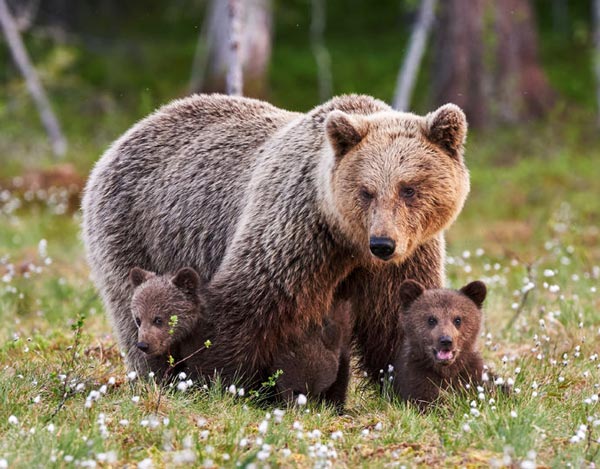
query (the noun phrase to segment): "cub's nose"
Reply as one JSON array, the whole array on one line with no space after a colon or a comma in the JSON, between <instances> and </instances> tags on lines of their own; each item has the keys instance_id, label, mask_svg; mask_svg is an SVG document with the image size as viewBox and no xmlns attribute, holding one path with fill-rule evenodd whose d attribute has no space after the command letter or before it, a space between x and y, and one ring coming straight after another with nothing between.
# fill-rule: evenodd
<instances>
[{"instance_id":1,"label":"cub's nose","mask_svg":"<svg viewBox=\"0 0 600 469\"><path fill-rule=\"evenodd\" d=\"M149 349L149 344L145 342L138 342L136 345L138 349L139 349L142 351L147 353Z\"/></svg>"},{"instance_id":2,"label":"cub's nose","mask_svg":"<svg viewBox=\"0 0 600 469\"><path fill-rule=\"evenodd\" d=\"M374 236L370 238L370 245L369 245L371 253L377 257L383 260L387 260L391 257L395 250L395 241L390 238L384 237L376 237Z\"/></svg>"},{"instance_id":3,"label":"cub's nose","mask_svg":"<svg viewBox=\"0 0 600 469\"><path fill-rule=\"evenodd\" d=\"M453 342L451 337L447 336L441 336L439 340L441 346L446 348L450 348L451 347Z\"/></svg>"}]
</instances>

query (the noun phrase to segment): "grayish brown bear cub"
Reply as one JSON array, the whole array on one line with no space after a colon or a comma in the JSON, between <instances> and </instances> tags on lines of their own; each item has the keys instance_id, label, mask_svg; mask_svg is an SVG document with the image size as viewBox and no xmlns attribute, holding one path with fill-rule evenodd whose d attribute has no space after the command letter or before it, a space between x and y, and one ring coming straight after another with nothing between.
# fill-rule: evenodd
<instances>
[{"instance_id":1,"label":"grayish brown bear cub","mask_svg":"<svg viewBox=\"0 0 600 469\"><path fill-rule=\"evenodd\" d=\"M190 267L182 268L174 275L158 275L136 267L130 271L130 282L134 288L131 309L133 320L138 328L138 339L136 347L150 357L157 358L160 365L153 370L161 379L169 366L169 360L175 363L186 359L176 371L184 371L194 378L201 376L206 365L202 353L205 341L213 338L214 328L205 315L204 285L196 271ZM273 367L268 371L271 375L280 369L282 373L277 380L276 389L280 396L288 400L300 394L323 398L339 406L344 404L350 371L350 358L349 343L351 331L351 321L348 303L342 303L326 317L323 326L311 326L304 334L291 342L290 348L275 359Z\"/></svg>"},{"instance_id":2,"label":"grayish brown bear cub","mask_svg":"<svg viewBox=\"0 0 600 469\"><path fill-rule=\"evenodd\" d=\"M483 364L481 356L476 347L476 343L481 324L481 308L486 296L486 285L480 281L471 282L459 290L439 289L426 290L420 283L412 280L404 281L400 288L404 319L403 323L403 345L400 352L398 374L395 383L396 389L402 398L416 403L424 409L438 397L440 389L471 383L478 384L482 382Z\"/></svg>"}]
</instances>

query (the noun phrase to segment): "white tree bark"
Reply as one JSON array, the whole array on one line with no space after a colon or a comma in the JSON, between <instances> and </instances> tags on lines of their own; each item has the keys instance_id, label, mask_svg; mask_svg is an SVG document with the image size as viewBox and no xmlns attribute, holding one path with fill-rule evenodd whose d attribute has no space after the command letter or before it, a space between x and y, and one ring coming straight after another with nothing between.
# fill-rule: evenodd
<instances>
[{"instance_id":1,"label":"white tree bark","mask_svg":"<svg viewBox=\"0 0 600 469\"><path fill-rule=\"evenodd\" d=\"M66 153L67 143L61 131L60 126L53 112L48 99L35 70L28 56L14 20L7 5L6 0L0 0L0 25L2 28L8 45L14 60L21 73L25 79L27 87L38 109L40 117L49 137L53 151L56 156L62 156Z\"/></svg>"},{"instance_id":2,"label":"white tree bark","mask_svg":"<svg viewBox=\"0 0 600 469\"><path fill-rule=\"evenodd\" d=\"M212 92L225 92L230 60L230 35L229 0L211 0L208 5L203 24L199 34L189 87L191 92L207 91ZM244 93L258 97L262 96L266 88L265 79L271 53L272 23L272 0L237 0L241 28L240 33L240 47L239 51L242 65L242 70Z\"/></svg>"},{"instance_id":3,"label":"white tree bark","mask_svg":"<svg viewBox=\"0 0 600 469\"><path fill-rule=\"evenodd\" d=\"M324 34L326 22L326 0L312 0L312 18L310 30L311 45L317 66L319 95L322 102L330 98L332 94L332 79L330 55L324 43Z\"/></svg>"},{"instance_id":4,"label":"white tree bark","mask_svg":"<svg viewBox=\"0 0 600 469\"><path fill-rule=\"evenodd\" d=\"M437 0L422 0L417 20L414 26L411 36L407 53L397 78L396 90L393 100L392 107L397 110L408 111L410 106L410 102L418 72L426 48L426 44L432 27Z\"/></svg>"},{"instance_id":5,"label":"white tree bark","mask_svg":"<svg viewBox=\"0 0 600 469\"><path fill-rule=\"evenodd\" d=\"M229 32L229 59L228 70L226 78L226 86L227 94L241 96L243 93L243 80L242 69L241 46L240 42L241 38L241 1L239 0L228 0Z\"/></svg>"},{"instance_id":6,"label":"white tree bark","mask_svg":"<svg viewBox=\"0 0 600 469\"><path fill-rule=\"evenodd\" d=\"M597 122L600 127L600 0L593 0L593 17L594 39L594 66L596 78L596 88L597 110Z\"/></svg>"}]
</instances>

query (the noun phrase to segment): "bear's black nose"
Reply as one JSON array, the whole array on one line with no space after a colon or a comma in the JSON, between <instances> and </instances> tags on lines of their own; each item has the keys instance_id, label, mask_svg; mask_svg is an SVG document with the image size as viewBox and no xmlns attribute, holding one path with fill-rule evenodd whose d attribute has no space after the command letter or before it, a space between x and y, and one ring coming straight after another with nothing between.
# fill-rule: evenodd
<instances>
[{"instance_id":1,"label":"bear's black nose","mask_svg":"<svg viewBox=\"0 0 600 469\"><path fill-rule=\"evenodd\" d=\"M452 346L452 338L448 336L441 336L439 340L440 344L442 347L446 347L448 348Z\"/></svg>"},{"instance_id":2,"label":"bear's black nose","mask_svg":"<svg viewBox=\"0 0 600 469\"><path fill-rule=\"evenodd\" d=\"M139 349L144 352L147 352L149 348L149 344L145 342L138 342L136 345L138 349Z\"/></svg>"},{"instance_id":3,"label":"bear's black nose","mask_svg":"<svg viewBox=\"0 0 600 469\"><path fill-rule=\"evenodd\" d=\"M370 237L370 250L372 254L379 258L383 260L387 260L391 257L395 250L395 241L389 238L385 237Z\"/></svg>"}]
</instances>

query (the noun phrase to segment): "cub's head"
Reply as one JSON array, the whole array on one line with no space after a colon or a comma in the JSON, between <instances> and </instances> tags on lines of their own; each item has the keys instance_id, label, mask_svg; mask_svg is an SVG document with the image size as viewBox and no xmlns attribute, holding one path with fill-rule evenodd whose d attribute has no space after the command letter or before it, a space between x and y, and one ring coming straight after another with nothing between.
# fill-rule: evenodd
<instances>
[{"instance_id":1,"label":"cub's head","mask_svg":"<svg viewBox=\"0 0 600 469\"><path fill-rule=\"evenodd\" d=\"M327 191L328 203L345 233L372 262L386 261L401 262L415 250L418 245L430 239L450 225L460 212L469 191L469 176L463 160L463 144L466 138L467 124L463 111L453 104L447 104L424 117L395 111L378 112L368 116L351 114L336 110L328 115L325 126L330 153L327 160L331 166L326 185L332 189Z\"/></svg>"},{"instance_id":2,"label":"cub's head","mask_svg":"<svg viewBox=\"0 0 600 469\"><path fill-rule=\"evenodd\" d=\"M129 279L134 289L131 305L131 312L138 329L137 347L149 355L156 356L169 353L170 347L178 343L188 336L203 317L203 291L204 285L196 271L188 267L180 269L174 276L170 275L158 276L153 273L135 267L130 270Z\"/></svg>"},{"instance_id":3,"label":"cub's head","mask_svg":"<svg viewBox=\"0 0 600 469\"><path fill-rule=\"evenodd\" d=\"M403 307L405 337L412 351L435 366L443 366L450 365L464 352L473 350L479 333L481 322L481 308L486 296L486 285L480 281L471 282L458 291L445 289L425 290L423 286L414 280L406 280L400 287L401 302Z\"/></svg>"}]
</instances>

